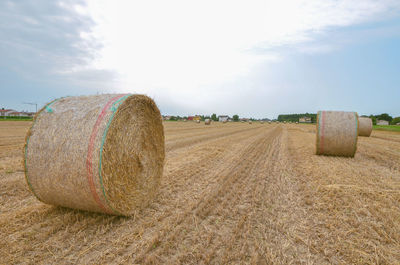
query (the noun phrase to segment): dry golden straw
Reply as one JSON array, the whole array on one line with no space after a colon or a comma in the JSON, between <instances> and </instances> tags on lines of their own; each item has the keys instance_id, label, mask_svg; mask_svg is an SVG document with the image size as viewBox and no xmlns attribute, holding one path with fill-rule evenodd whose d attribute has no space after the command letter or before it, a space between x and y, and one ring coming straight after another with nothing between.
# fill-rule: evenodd
<instances>
[{"instance_id":1,"label":"dry golden straw","mask_svg":"<svg viewBox=\"0 0 400 265\"><path fill-rule=\"evenodd\" d=\"M154 196L162 175L165 154L164 143L164 133L160 112L153 100L143 95L117 95L102 95L61 98L48 104L36 115L35 120L26 137L25 154L25 174L27 182L31 190L40 201L50 204L79 209L104 213L129 216L133 214L139 208L145 207Z\"/></svg>"},{"instance_id":2,"label":"dry golden straw","mask_svg":"<svg viewBox=\"0 0 400 265\"><path fill-rule=\"evenodd\" d=\"M357 146L358 128L358 114L355 112L327 111L319 111L317 116L316 151L317 155L325 155L342 156L353 157L355 154Z\"/></svg>"},{"instance_id":3,"label":"dry golden straw","mask_svg":"<svg viewBox=\"0 0 400 265\"><path fill-rule=\"evenodd\" d=\"M364 136L369 137L371 134L373 126L372 123L372 119L371 119L367 117L359 117L359 128L358 135L360 136Z\"/></svg>"},{"instance_id":4,"label":"dry golden straw","mask_svg":"<svg viewBox=\"0 0 400 265\"><path fill-rule=\"evenodd\" d=\"M211 121L210 119L205 119L205 125L210 125Z\"/></svg>"}]
</instances>

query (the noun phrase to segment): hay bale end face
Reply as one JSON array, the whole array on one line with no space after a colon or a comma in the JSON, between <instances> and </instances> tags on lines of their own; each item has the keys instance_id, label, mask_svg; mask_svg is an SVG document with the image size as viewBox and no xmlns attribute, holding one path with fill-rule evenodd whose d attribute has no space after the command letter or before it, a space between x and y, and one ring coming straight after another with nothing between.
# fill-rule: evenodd
<instances>
[{"instance_id":1,"label":"hay bale end face","mask_svg":"<svg viewBox=\"0 0 400 265\"><path fill-rule=\"evenodd\" d=\"M102 95L61 98L52 102L39 111L26 137L25 154L25 174L27 182L31 190L40 201L49 204L90 211L127 216L132 215L136 210L147 206L151 199L155 196L162 174L165 154L164 143L164 135L161 114L153 100L143 95L117 95Z\"/></svg>"},{"instance_id":2,"label":"hay bale end face","mask_svg":"<svg viewBox=\"0 0 400 265\"><path fill-rule=\"evenodd\" d=\"M373 120L367 117L359 117L359 128L358 135L360 136L364 136L368 137L371 135L373 126L372 121Z\"/></svg>"},{"instance_id":3,"label":"hay bale end face","mask_svg":"<svg viewBox=\"0 0 400 265\"><path fill-rule=\"evenodd\" d=\"M343 156L354 157L357 148L358 126L358 116L356 112L327 111L319 111L317 115L316 154L321 155Z\"/></svg>"}]
</instances>

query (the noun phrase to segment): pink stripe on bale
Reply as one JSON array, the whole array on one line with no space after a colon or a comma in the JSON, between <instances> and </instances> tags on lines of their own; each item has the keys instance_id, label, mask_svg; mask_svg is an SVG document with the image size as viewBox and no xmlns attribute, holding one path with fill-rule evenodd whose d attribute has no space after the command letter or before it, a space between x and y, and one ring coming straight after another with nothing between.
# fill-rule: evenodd
<instances>
[{"instance_id":1,"label":"pink stripe on bale","mask_svg":"<svg viewBox=\"0 0 400 265\"><path fill-rule=\"evenodd\" d=\"M99 195L97 194L94 182L94 176L93 163L92 161L95 142L99 129L99 127L105 116L108 109L110 109L111 105L120 98L126 95L120 95L118 96L113 98L109 101L107 103L101 112L97 119L92 131L89 142L88 149L87 159L86 160L87 176L91 192L95 201L104 212L109 214L113 213L112 210L108 209L102 202L100 199Z\"/></svg>"}]
</instances>

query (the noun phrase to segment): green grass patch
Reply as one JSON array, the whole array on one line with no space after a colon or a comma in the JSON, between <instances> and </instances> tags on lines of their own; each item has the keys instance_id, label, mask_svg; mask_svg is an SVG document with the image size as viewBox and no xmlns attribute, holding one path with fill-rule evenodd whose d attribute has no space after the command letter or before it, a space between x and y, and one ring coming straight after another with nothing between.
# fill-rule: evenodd
<instances>
[{"instance_id":1,"label":"green grass patch","mask_svg":"<svg viewBox=\"0 0 400 265\"><path fill-rule=\"evenodd\" d=\"M0 117L0 121L32 121L33 119L33 117Z\"/></svg>"},{"instance_id":2,"label":"green grass patch","mask_svg":"<svg viewBox=\"0 0 400 265\"><path fill-rule=\"evenodd\" d=\"M400 126L398 125L373 125L373 129L376 130L395 131L400 132Z\"/></svg>"}]
</instances>

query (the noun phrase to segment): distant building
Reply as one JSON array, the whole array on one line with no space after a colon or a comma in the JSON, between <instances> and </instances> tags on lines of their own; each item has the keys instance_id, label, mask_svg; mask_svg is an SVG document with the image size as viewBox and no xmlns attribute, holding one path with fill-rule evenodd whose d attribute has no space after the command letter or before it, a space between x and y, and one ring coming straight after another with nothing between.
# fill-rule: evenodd
<instances>
[{"instance_id":1,"label":"distant building","mask_svg":"<svg viewBox=\"0 0 400 265\"><path fill-rule=\"evenodd\" d=\"M201 116L197 115L193 116L188 116L187 120L192 121L197 121L197 120L201 121Z\"/></svg>"},{"instance_id":2,"label":"distant building","mask_svg":"<svg viewBox=\"0 0 400 265\"><path fill-rule=\"evenodd\" d=\"M201 121L201 116L197 115L193 117L193 120L196 121Z\"/></svg>"},{"instance_id":3,"label":"distant building","mask_svg":"<svg viewBox=\"0 0 400 265\"><path fill-rule=\"evenodd\" d=\"M312 121L311 122L311 117L302 117L300 118L299 119L299 123L311 123Z\"/></svg>"},{"instance_id":4,"label":"distant building","mask_svg":"<svg viewBox=\"0 0 400 265\"><path fill-rule=\"evenodd\" d=\"M21 112L21 116L28 117L33 117L35 114L35 112L27 112L23 111L25 112Z\"/></svg>"},{"instance_id":5,"label":"distant building","mask_svg":"<svg viewBox=\"0 0 400 265\"><path fill-rule=\"evenodd\" d=\"M222 115L218 116L219 123L220 122L227 122L229 118L229 116L225 115Z\"/></svg>"},{"instance_id":6,"label":"distant building","mask_svg":"<svg viewBox=\"0 0 400 265\"><path fill-rule=\"evenodd\" d=\"M376 123L378 125L389 125L389 122L385 120L377 120Z\"/></svg>"},{"instance_id":7,"label":"distant building","mask_svg":"<svg viewBox=\"0 0 400 265\"><path fill-rule=\"evenodd\" d=\"M14 117L19 116L19 112L15 111L11 111L13 112L8 112L8 116L10 117Z\"/></svg>"},{"instance_id":8,"label":"distant building","mask_svg":"<svg viewBox=\"0 0 400 265\"><path fill-rule=\"evenodd\" d=\"M0 116L2 117L9 116L10 112L11 113L16 111L11 109L6 109L2 108L1 110L0 108Z\"/></svg>"},{"instance_id":9,"label":"distant building","mask_svg":"<svg viewBox=\"0 0 400 265\"><path fill-rule=\"evenodd\" d=\"M12 111L13 112L9 112L8 115L8 116L13 117L17 117L24 116L22 112Z\"/></svg>"}]
</instances>

